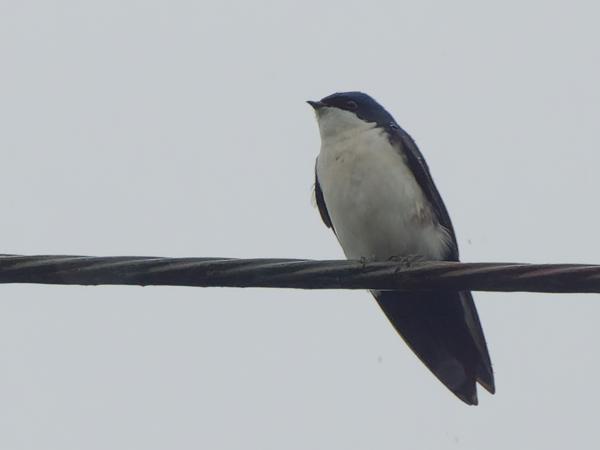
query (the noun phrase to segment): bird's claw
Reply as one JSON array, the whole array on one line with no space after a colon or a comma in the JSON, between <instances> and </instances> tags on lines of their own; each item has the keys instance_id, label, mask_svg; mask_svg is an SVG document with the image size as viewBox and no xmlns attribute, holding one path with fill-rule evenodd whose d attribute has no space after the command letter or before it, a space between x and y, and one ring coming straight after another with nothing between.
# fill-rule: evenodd
<instances>
[{"instance_id":1,"label":"bird's claw","mask_svg":"<svg viewBox=\"0 0 600 450\"><path fill-rule=\"evenodd\" d=\"M407 267L410 267L413 263L418 262L423 260L422 256L416 255L409 255L399 256L395 255L388 258L388 261L393 262L397 262Z\"/></svg>"}]
</instances>

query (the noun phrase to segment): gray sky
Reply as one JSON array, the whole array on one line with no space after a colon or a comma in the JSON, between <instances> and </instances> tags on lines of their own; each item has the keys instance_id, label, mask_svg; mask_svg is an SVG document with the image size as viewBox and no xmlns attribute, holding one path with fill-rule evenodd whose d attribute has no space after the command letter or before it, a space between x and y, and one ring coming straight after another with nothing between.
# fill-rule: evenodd
<instances>
[{"instance_id":1,"label":"gray sky","mask_svg":"<svg viewBox=\"0 0 600 450\"><path fill-rule=\"evenodd\" d=\"M600 33L597 2L471 2L259 1L247 2L102 0L94 2L0 0L0 190L1 194L0 247L3 253L339 258L343 253L310 204L314 160L320 143L313 113L305 101L343 90L363 90L377 98L414 137L426 157L457 230L463 261L600 262L597 166L600 161ZM0 449L415 449L598 448L597 411L600 394L598 354L600 299L597 295L475 294L496 373L497 395L480 392L480 406L468 408L447 391L405 346L366 292L0 285Z\"/></svg>"}]
</instances>

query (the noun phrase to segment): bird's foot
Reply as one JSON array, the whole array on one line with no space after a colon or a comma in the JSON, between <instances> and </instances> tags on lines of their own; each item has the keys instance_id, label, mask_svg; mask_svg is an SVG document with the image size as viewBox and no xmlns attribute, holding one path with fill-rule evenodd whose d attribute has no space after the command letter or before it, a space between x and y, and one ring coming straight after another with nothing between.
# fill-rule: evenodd
<instances>
[{"instance_id":1,"label":"bird's foot","mask_svg":"<svg viewBox=\"0 0 600 450\"><path fill-rule=\"evenodd\" d=\"M423 260L423 257L419 255L405 255L401 256L392 256L388 258L388 261L393 262L397 262L408 268L409 267L415 263Z\"/></svg>"}]
</instances>

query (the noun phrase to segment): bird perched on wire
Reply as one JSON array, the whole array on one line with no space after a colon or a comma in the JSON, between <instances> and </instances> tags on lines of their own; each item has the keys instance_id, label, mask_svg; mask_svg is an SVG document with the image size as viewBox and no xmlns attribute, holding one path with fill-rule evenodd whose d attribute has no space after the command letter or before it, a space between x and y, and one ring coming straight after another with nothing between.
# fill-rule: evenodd
<instances>
[{"instance_id":1,"label":"bird perched on wire","mask_svg":"<svg viewBox=\"0 0 600 450\"><path fill-rule=\"evenodd\" d=\"M322 220L335 234L348 259L383 261L396 257L417 256L427 260L459 261L457 242L451 220L422 155L414 141L384 108L368 95L360 92L344 92L330 95L318 101L307 101L315 110L321 137L321 148L316 163L315 198ZM467 404L477 405L477 382L493 394L496 389L488 350L475 306L470 292L421 292L371 291L394 327L413 351L438 379L459 398Z\"/></svg>"}]
</instances>

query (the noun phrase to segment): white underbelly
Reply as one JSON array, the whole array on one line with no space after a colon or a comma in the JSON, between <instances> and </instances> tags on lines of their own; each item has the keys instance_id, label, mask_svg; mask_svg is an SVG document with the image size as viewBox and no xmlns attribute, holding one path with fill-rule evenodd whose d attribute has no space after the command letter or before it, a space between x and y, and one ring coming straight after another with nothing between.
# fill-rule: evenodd
<instances>
[{"instance_id":1,"label":"white underbelly","mask_svg":"<svg viewBox=\"0 0 600 450\"><path fill-rule=\"evenodd\" d=\"M448 232L436 220L430 206L421 189L402 157L381 134L380 130L374 129L363 133L360 137L333 144L323 143L317 166L318 178L335 232L347 258L358 259L384 260L396 256L419 256L429 259L443 259L447 253L449 238Z\"/></svg>"}]
</instances>

